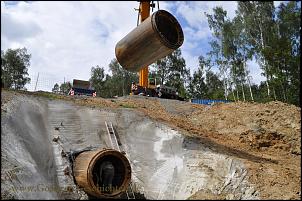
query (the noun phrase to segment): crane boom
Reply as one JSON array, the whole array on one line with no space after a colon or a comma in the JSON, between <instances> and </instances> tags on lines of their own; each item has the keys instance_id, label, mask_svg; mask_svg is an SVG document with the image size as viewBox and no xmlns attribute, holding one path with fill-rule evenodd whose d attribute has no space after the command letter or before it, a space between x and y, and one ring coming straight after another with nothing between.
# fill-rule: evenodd
<instances>
[{"instance_id":1,"label":"crane boom","mask_svg":"<svg viewBox=\"0 0 302 201\"><path fill-rule=\"evenodd\" d=\"M150 16L150 1L140 1L140 8L139 10L141 18L141 23L147 18ZM139 85L143 87L148 87L148 66L146 66L140 70L139 73Z\"/></svg>"}]
</instances>

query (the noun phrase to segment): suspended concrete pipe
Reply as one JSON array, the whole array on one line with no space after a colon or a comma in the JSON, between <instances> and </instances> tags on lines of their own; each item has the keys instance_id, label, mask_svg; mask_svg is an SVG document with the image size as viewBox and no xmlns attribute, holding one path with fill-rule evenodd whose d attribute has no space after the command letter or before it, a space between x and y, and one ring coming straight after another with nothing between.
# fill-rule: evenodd
<instances>
[{"instance_id":1,"label":"suspended concrete pipe","mask_svg":"<svg viewBox=\"0 0 302 201\"><path fill-rule=\"evenodd\" d=\"M118 196L122 193L126 191L130 182L131 178L131 168L130 164L128 160L124 154L116 150L110 149L99 149L92 151L86 151L81 153L76 157L74 162L73 169L74 177L78 186L82 188L88 194L100 198L113 198ZM106 186L102 185L102 177L100 169L102 165L105 161L108 162L108 161L113 165L114 169L114 175L112 181L112 186Z\"/></svg>"},{"instance_id":2,"label":"suspended concrete pipe","mask_svg":"<svg viewBox=\"0 0 302 201\"><path fill-rule=\"evenodd\" d=\"M116 44L115 51L116 57L121 66L127 70L134 72L138 71L144 67L149 65L162 58L166 56L178 48L183 44L184 38L183 32L181 26L173 15L168 12L164 10L158 10L146 19L138 26L129 33L122 39Z\"/></svg>"}]
</instances>

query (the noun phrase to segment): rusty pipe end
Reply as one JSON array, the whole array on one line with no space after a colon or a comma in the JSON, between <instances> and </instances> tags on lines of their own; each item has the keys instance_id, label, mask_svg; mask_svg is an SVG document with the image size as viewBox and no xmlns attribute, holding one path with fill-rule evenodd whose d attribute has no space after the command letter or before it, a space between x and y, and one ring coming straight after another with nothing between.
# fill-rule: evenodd
<instances>
[{"instance_id":1,"label":"rusty pipe end","mask_svg":"<svg viewBox=\"0 0 302 201\"><path fill-rule=\"evenodd\" d=\"M151 20L153 28L156 32L158 34L159 38L164 45L169 48L172 49L176 50L178 48L183 44L184 40L184 35L181 26L177 20L173 15L168 12L164 10L159 10L151 15Z\"/></svg>"},{"instance_id":2,"label":"rusty pipe end","mask_svg":"<svg viewBox=\"0 0 302 201\"><path fill-rule=\"evenodd\" d=\"M82 153L75 159L74 172L75 179L77 183L87 194L100 198L109 198L116 197L127 190L129 184L131 180L131 166L129 161L126 156L122 153L116 150L110 149L101 149L103 150L91 151L87 151ZM114 168L114 175L112 181L112 186L106 186L102 185L102 176L100 172L100 168L105 161L110 161Z\"/></svg>"}]
</instances>

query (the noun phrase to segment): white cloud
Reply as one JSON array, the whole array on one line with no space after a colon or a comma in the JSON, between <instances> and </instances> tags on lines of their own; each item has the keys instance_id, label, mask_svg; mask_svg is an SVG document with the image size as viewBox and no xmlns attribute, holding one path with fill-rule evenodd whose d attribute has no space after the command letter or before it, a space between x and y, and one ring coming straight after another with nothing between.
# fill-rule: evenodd
<instances>
[{"instance_id":1,"label":"white cloud","mask_svg":"<svg viewBox=\"0 0 302 201\"><path fill-rule=\"evenodd\" d=\"M92 66L99 65L105 67L108 73L108 65L115 56L114 48L116 43L136 26L136 22L137 12L133 9L138 7L138 2L44 2L41 1L30 3L21 2L13 6L6 6L1 1L1 49L4 50L8 48L27 47L28 52L32 54L31 65L29 69L30 76L33 76L40 72L40 79L52 75L54 80L65 77L82 79L87 80L90 78L90 70Z\"/></svg>"},{"instance_id":2,"label":"white cloud","mask_svg":"<svg viewBox=\"0 0 302 201\"><path fill-rule=\"evenodd\" d=\"M276 9L282 2L285 2L283 1L274 1L274 5Z\"/></svg>"},{"instance_id":3,"label":"white cloud","mask_svg":"<svg viewBox=\"0 0 302 201\"><path fill-rule=\"evenodd\" d=\"M194 56L193 56L186 51L182 51L182 54L185 59L186 65L186 67L190 69L191 76L192 74L193 76L194 71L198 68L199 63L198 62L198 57Z\"/></svg>"},{"instance_id":4,"label":"white cloud","mask_svg":"<svg viewBox=\"0 0 302 201\"><path fill-rule=\"evenodd\" d=\"M13 15L9 15L8 13L4 13L1 17L1 29L4 36L9 40L22 42L23 39L36 36L41 30L39 26L32 20L27 20L29 19L23 18L19 19L19 18Z\"/></svg>"},{"instance_id":5,"label":"white cloud","mask_svg":"<svg viewBox=\"0 0 302 201\"><path fill-rule=\"evenodd\" d=\"M207 23L207 18L205 14L205 12L209 14L213 14L213 8L219 6L223 7L223 9L227 11L227 16L231 18L232 19L235 15L235 11L237 7L237 2L235 1L196 1L191 2L179 1L174 4L170 4L170 6L176 7L176 13L183 17L191 27L196 27L194 28L199 29L204 28L205 24L208 28Z\"/></svg>"},{"instance_id":6,"label":"white cloud","mask_svg":"<svg viewBox=\"0 0 302 201\"><path fill-rule=\"evenodd\" d=\"M46 1L39 1L31 3L19 2L15 5L6 6L1 0L1 49L25 47L32 56L29 72L30 76L34 79L31 84L34 86L36 77L39 71L39 81L44 79L49 91L54 82L62 82L64 77L66 80L79 79L88 80L90 77L90 70L92 66L99 65L105 68L108 74L108 65L115 56L115 44L128 33L136 27L137 19L137 12L133 8L138 8L139 2L133 1L119 2L113 1L109 2L59 1L50 2ZM234 17L237 4L236 2L186 2L182 1L170 2L164 2L160 1L160 9L165 9L172 13L180 22L184 30L185 40L181 48L188 67L191 67L191 74L198 67L198 56L206 53L201 51L206 51L206 47L202 46L201 41L205 44L208 42L211 35L204 12L212 13L212 9L216 6L222 6L228 13L229 17Z\"/></svg>"},{"instance_id":7,"label":"white cloud","mask_svg":"<svg viewBox=\"0 0 302 201\"><path fill-rule=\"evenodd\" d=\"M252 77L251 82L255 84L259 85L261 81L265 81L267 79L262 75L261 74L263 71L259 66L255 59L251 60L250 59L247 63L247 67L250 72L249 76L250 75Z\"/></svg>"}]
</instances>

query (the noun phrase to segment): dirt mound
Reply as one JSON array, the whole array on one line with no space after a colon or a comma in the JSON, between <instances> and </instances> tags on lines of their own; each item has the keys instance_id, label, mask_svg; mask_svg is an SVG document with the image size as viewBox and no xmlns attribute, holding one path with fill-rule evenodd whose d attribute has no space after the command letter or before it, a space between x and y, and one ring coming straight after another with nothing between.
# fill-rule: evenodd
<instances>
[{"instance_id":1,"label":"dirt mound","mask_svg":"<svg viewBox=\"0 0 302 201\"><path fill-rule=\"evenodd\" d=\"M301 117L300 119L301 108L291 105L276 101L264 104L260 103L245 103L241 102L225 104L217 104L204 110L198 110L191 115L190 120L205 130L217 132L223 135L232 135L232 137L237 136L241 142L248 144L255 148L260 148L271 147L279 149L283 149L295 154L301 154L300 147L301 143L301 139L300 135L301 131Z\"/></svg>"}]
</instances>

